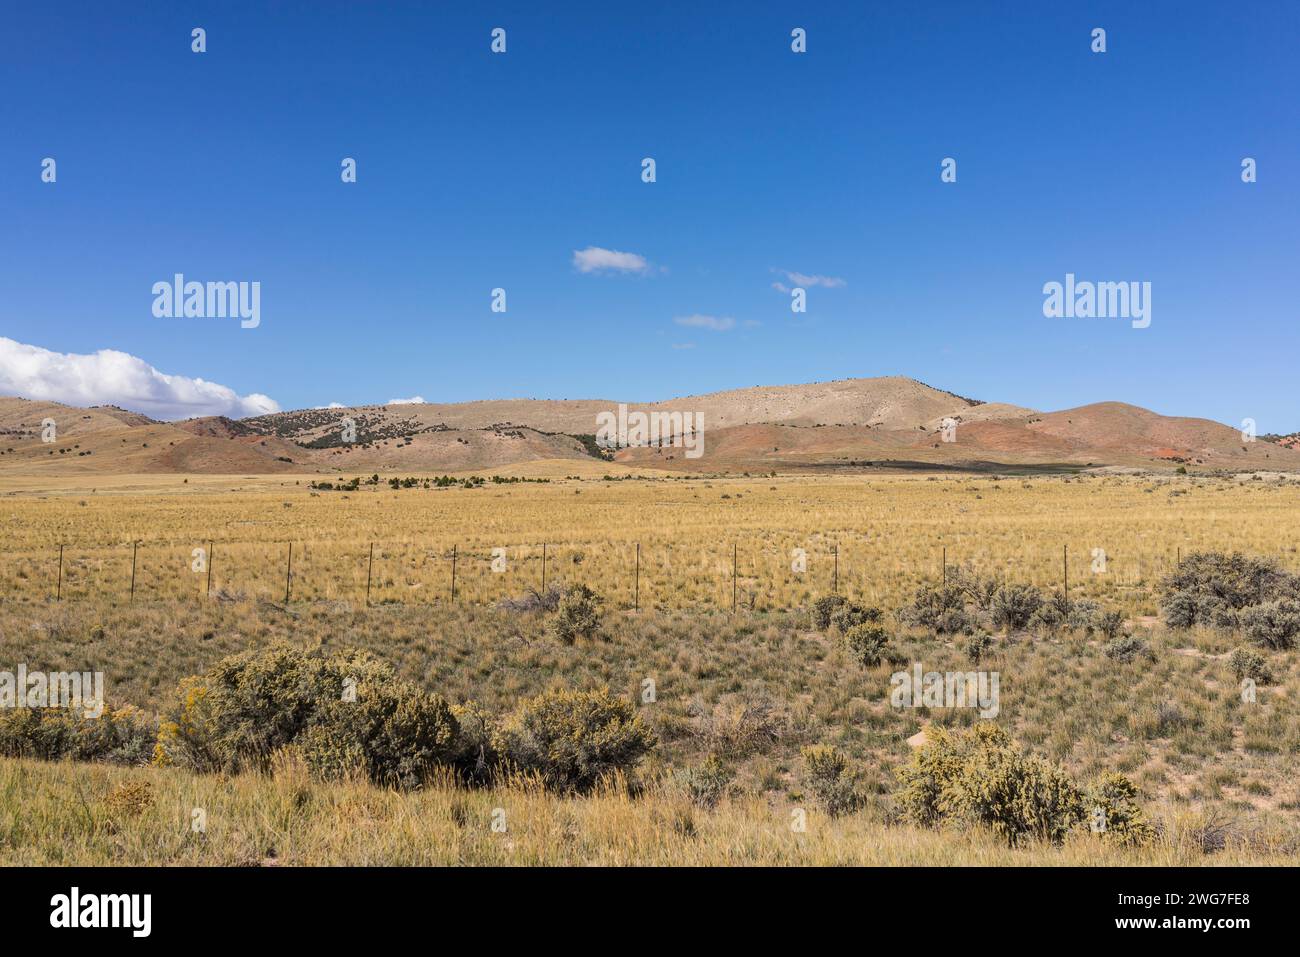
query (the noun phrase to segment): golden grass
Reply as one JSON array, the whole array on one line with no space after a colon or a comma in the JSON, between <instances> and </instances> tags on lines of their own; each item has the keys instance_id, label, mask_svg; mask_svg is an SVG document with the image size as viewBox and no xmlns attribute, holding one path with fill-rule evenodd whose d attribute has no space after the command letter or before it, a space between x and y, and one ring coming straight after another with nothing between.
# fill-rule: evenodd
<instances>
[{"instance_id":1,"label":"golden grass","mask_svg":"<svg viewBox=\"0 0 1300 957\"><path fill-rule=\"evenodd\" d=\"M846 865L1007 865L1038 866L1295 864L1282 847L1233 845L1206 856L1191 837L1192 820L1174 820L1154 846L1139 852L1123 851L1082 832L1060 847L1041 845L1010 849L981 833L950 833L887 825L865 813L835 819L807 807L803 833L792 829L794 807L752 798L725 801L713 810L700 810L666 784L633 799L619 786L582 799L559 797L523 785L473 791L438 785L413 793L397 793L360 783L316 784L289 761L270 776L198 776L172 769L125 769L96 765L51 764L0 759L0 843L12 865ZM198 810L205 830L193 830Z\"/></svg>"},{"instance_id":2,"label":"golden grass","mask_svg":"<svg viewBox=\"0 0 1300 957\"><path fill-rule=\"evenodd\" d=\"M721 752L735 772L733 798L713 813L691 807L666 787L634 802L622 793L570 800L513 789L477 793L444 788L403 796L358 785L327 789L295 777L222 779L159 771L0 763L0 846L21 862L239 863L269 856L297 863L1200 863L1181 821L1217 816L1250 842L1206 862L1295 860L1300 824L1295 758L1300 751L1300 662L1295 651L1270 655L1278 680L1249 708L1241 703L1225 659L1231 636L1147 629L1156 662L1121 665L1083 637L999 639L984 666L1002 673L1000 722L1027 748L1064 765L1083 782L1112 769L1132 776L1174 836L1135 859L1091 843L1011 852L975 835L941 835L885 826L893 769L924 722L970 723L971 715L888 708L889 666L862 670L831 637L812 634L794 609L831 590L837 551L839 592L894 610L920 582L941 576L940 559L1050 588L1060 583L1063 545L1069 545L1071 593L1138 616L1157 612L1156 581L1174 566L1178 550L1216 549L1273 555L1295 571L1300 519L1295 483L1184 477L981 478L961 477L572 480L440 490L375 488L311 494L305 478L123 477L95 491L74 486L0 494L0 667L105 670L110 701L161 712L181 676L202 671L224 655L277 640L372 649L407 678L456 702L475 698L499 715L546 687L600 687L637 700L644 678L654 678L659 701L644 710L662 744L645 769L652 780ZM549 582L584 582L608 598L604 639L563 646L546 635L543 620L484 607L539 585L544 541ZM807 743L832 743L849 754L871 799L862 813L832 822L810 809L808 834L790 833L784 814L804 800L798 748ZM968 668L962 643L898 634L895 646L930 670ZM98 803L118 782L150 780L158 801L129 821L106 821ZM779 733L772 744L752 743L742 715L770 705ZM210 813L208 838L199 841L174 824L201 800ZM204 601L207 572L191 570L192 550L214 541L212 601ZM491 808L510 805L507 838L486 829ZM287 543L294 543L293 602L283 607ZM640 615L631 615L636 544L641 543ZM54 605L58 543L65 542L63 604ZM128 603L132 542L139 540L135 603ZM733 545L739 558L738 615L731 617ZM370 541L376 542L370 608L364 606ZM458 602L450 602L451 547L456 546ZM808 572L790 570L793 548L807 550ZM492 548L506 547L507 571L491 571ZM1093 547L1107 550L1106 573L1091 572Z\"/></svg>"},{"instance_id":3,"label":"golden grass","mask_svg":"<svg viewBox=\"0 0 1300 957\"><path fill-rule=\"evenodd\" d=\"M39 494L14 490L0 500L6 536L0 555L0 599L44 601L58 591L58 546L64 544L63 598L125 601L130 591L132 541L141 543L136 570L136 599L191 599L206 593L207 572L194 570L194 549L214 547L212 588L252 597L283 598L289 543L294 545L293 596L299 600L364 600L369 573L372 602L441 603L450 601L454 547L457 599L484 604L540 585L544 542L548 581L585 582L621 608L638 601L636 548L640 545L639 605L664 609L731 606L733 553L736 560L735 602L754 609L794 608L832 589L878 604L898 606L920 580L938 578L945 548L949 564L968 563L984 572L1045 586L1060 585L1066 546L1072 594L1111 600L1132 615L1154 613L1151 585L1174 566L1178 552L1215 548L1277 556L1289 567L1299 566L1300 486L1286 481L1250 482L1196 477L1142 478L1112 476L1079 478L643 479L616 481L555 479L551 484L392 490L385 484L348 493L309 491L308 480L261 477L232 492L232 478L195 480L194 487L145 480L104 490ZM1093 573L1093 548L1106 550L1106 572ZM493 549L505 548L505 571L492 571ZM805 551L807 572L793 571L794 549Z\"/></svg>"}]
</instances>

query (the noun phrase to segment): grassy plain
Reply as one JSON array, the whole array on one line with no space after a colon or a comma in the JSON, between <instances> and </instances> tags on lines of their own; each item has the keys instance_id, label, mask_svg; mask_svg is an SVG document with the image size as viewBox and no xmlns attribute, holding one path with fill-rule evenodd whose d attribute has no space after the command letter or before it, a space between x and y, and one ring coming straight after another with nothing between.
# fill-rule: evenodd
<instances>
[{"instance_id":1,"label":"grassy plain","mask_svg":"<svg viewBox=\"0 0 1300 957\"><path fill-rule=\"evenodd\" d=\"M1287 568L1300 567L1300 483L1293 479L1088 477L1052 478L876 476L859 478L587 479L473 488L390 489L385 482L350 492L311 492L308 478L208 479L189 487L175 477L156 477L102 489L73 483L37 492L10 479L0 501L5 537L0 552L0 599L21 601L72 600L117 601L130 597L133 543L137 543L135 599L195 599L209 592L206 565L195 562L195 549L212 550L211 590L236 596L284 598L289 546L293 545L292 599L364 601L369 574L371 603L449 603L454 549L457 599L484 604L540 586L545 545L548 582L586 582L619 608L732 608L734 555L736 605L761 610L797 607L837 586L847 596L893 607L921 581L941 576L943 560L1016 581L1058 587L1067 569L1073 594L1114 601L1132 615L1153 614L1150 586L1175 565L1180 550L1233 549L1278 557ZM806 572L794 572L795 548L806 552ZM504 571L493 571L493 549L505 549ZM1094 572L1095 549L1105 550L1105 572ZM62 586L58 580L59 546L64 545Z\"/></svg>"},{"instance_id":2,"label":"grassy plain","mask_svg":"<svg viewBox=\"0 0 1300 957\"><path fill-rule=\"evenodd\" d=\"M471 793L442 786L403 796L358 783L334 788L305 781L293 766L271 777L198 777L182 771L0 761L0 845L13 861L101 863L437 863L1127 863L1132 854L1085 843L1010 852L976 835L933 835L894 824L893 769L909 755L907 739L931 722L970 725L972 711L890 708L890 664L862 669L833 637L812 632L799 608L833 588L837 550L839 591L894 610L947 560L1044 586L1058 586L1067 544L1071 593L1124 611L1151 646L1155 661L1115 662L1086 636L1000 635L981 667L1001 673L1000 723L1023 745L1088 781L1111 769L1131 776L1161 833L1142 863L1292 862L1300 855L1300 661L1294 650L1269 656L1277 679L1246 706L1225 658L1235 639L1209 631L1167 632L1156 619L1155 581L1186 551L1212 548L1272 555L1296 570L1300 485L1292 481L1177 477L955 478L908 477L566 480L542 484L310 493L306 479L146 480L107 488L6 489L0 499L0 668L104 670L109 703L162 711L181 677L200 672L227 654L281 640L309 646L369 648L411 680L458 703L473 699L499 715L544 689L603 687L637 702L649 677L657 699L639 706L661 742L642 772L646 794L564 799L518 787ZM493 607L540 584L542 542L546 542L548 581L585 582L609 599L602 637L565 645L547 635L542 617ZM822 817L804 786L800 746L831 743L849 755L867 804L847 819ZM898 630L895 647L928 670L967 670L963 643ZM697 808L681 792L680 773L719 756L731 776L717 809ZM149 806L127 815L110 795L125 781L149 782ZM191 554L214 541L212 598ZM201 842L187 832L190 808L208 807L210 828ZM286 544L295 543L291 602L284 603ZM502 836L485 823L499 805L515 824ZM640 614L632 612L636 543L641 543ZM364 602L369 542L376 542L370 608ZM139 541L135 601L129 601L131 542ZM55 603L58 543L65 543L62 601ZM809 808L808 832L790 832L789 815ZM791 571L791 549L807 549L808 572ZM450 601L450 550L457 548L457 602ZM737 614L731 615L733 543L738 557ZM506 571L490 570L494 547L506 547ZM1106 549L1106 572L1093 573L1092 548Z\"/></svg>"}]
</instances>

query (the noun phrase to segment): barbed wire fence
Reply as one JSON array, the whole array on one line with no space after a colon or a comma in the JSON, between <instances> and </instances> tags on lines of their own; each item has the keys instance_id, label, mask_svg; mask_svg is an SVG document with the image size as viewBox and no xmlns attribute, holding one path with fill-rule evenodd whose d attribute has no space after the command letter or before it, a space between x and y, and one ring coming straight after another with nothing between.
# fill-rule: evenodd
<instances>
[{"instance_id":1,"label":"barbed wire fence","mask_svg":"<svg viewBox=\"0 0 1300 957\"><path fill-rule=\"evenodd\" d=\"M848 551L844 568L838 540L817 548L743 547L739 539L704 549L670 542L652 551L638 541L618 544L619 564L590 571L584 551L596 543L535 544L492 547L422 546L413 542L243 542L210 540L190 550L181 565L176 544L151 548L137 539L124 546L52 545L46 557L28 550L16 577L0 584L0 602L155 601L264 599L291 602L353 601L366 607L396 605L485 604L577 584L613 586L616 609L636 612L649 608L683 610L703 606L731 612L789 610L827 593L859 598L880 594L878 569L864 568ZM923 563L906 577L895 565L883 577L899 582L947 584L957 569L970 568L1003 579L1074 594L1144 588L1182 563L1183 547L1175 545L1167 554L1135 555L1118 562L1099 548L1074 550L1062 543L1051 575L1044 555L1033 573L1024 557L979 562L936 545L933 564ZM194 587L166 583L166 577L187 572L195 579ZM674 551L693 550L695 563L674 565ZM413 564L417 574L401 588L395 578ZM337 562L316 563L314 553L322 548L333 553ZM708 601L682 600L699 595L703 571ZM283 589L271 585L271 576L282 572ZM49 581L33 571L48 562ZM239 551L264 553L251 561ZM120 573L110 568L115 558L121 562ZM793 601L776 600L781 594L792 595ZM160 550L167 554L161 563L155 557Z\"/></svg>"}]
</instances>

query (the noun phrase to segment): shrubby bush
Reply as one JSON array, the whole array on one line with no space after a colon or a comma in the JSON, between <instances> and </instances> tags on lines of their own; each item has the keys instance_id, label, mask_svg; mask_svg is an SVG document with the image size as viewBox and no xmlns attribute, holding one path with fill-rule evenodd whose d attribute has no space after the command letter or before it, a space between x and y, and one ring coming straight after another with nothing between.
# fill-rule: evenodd
<instances>
[{"instance_id":1,"label":"shrubby bush","mask_svg":"<svg viewBox=\"0 0 1300 957\"><path fill-rule=\"evenodd\" d=\"M1239 614L1240 626L1246 637L1255 644L1275 650L1286 650L1295 646L1297 638L1300 634L1300 602L1287 598L1265 602L1242 610Z\"/></svg>"},{"instance_id":2,"label":"shrubby bush","mask_svg":"<svg viewBox=\"0 0 1300 957\"><path fill-rule=\"evenodd\" d=\"M1131 635L1124 635L1108 641L1103 647L1103 654L1112 660L1127 663L1140 659L1155 661L1155 655L1144 640Z\"/></svg>"},{"instance_id":3,"label":"shrubby bush","mask_svg":"<svg viewBox=\"0 0 1300 957\"><path fill-rule=\"evenodd\" d=\"M549 624L552 635L567 644L572 644L578 637L587 638L596 634L600 624L602 597L586 586L580 584L568 587L560 598L554 615Z\"/></svg>"},{"instance_id":4,"label":"shrubby bush","mask_svg":"<svg viewBox=\"0 0 1300 957\"><path fill-rule=\"evenodd\" d=\"M494 718L474 701L469 701L462 705L452 705L451 710L459 729L451 764L463 781L473 784L487 784L502 762L496 743L497 727Z\"/></svg>"},{"instance_id":5,"label":"shrubby bush","mask_svg":"<svg viewBox=\"0 0 1300 957\"><path fill-rule=\"evenodd\" d=\"M957 585L922 585L916 592L910 604L899 612L899 618L905 623L926 629L936 634L972 633L977 627L976 617L966 610L966 592Z\"/></svg>"},{"instance_id":6,"label":"shrubby bush","mask_svg":"<svg viewBox=\"0 0 1300 957\"><path fill-rule=\"evenodd\" d=\"M673 780L685 791L694 804L702 808L713 809L725 795L734 775L716 755L709 755L703 763L678 770L673 776Z\"/></svg>"},{"instance_id":7,"label":"shrubby bush","mask_svg":"<svg viewBox=\"0 0 1300 957\"><path fill-rule=\"evenodd\" d=\"M1102 638L1111 641L1119 638L1123 631L1125 619L1123 613L1119 611L1109 611L1101 614L1096 623L1097 630Z\"/></svg>"},{"instance_id":8,"label":"shrubby bush","mask_svg":"<svg viewBox=\"0 0 1300 957\"><path fill-rule=\"evenodd\" d=\"M1025 628L1043 603L1042 597L1038 590L1029 584L1013 584L1001 585L992 595L989 606L990 615L994 627L1016 630Z\"/></svg>"},{"instance_id":9,"label":"shrubby bush","mask_svg":"<svg viewBox=\"0 0 1300 957\"><path fill-rule=\"evenodd\" d=\"M979 633L972 636L967 640L965 649L968 659L975 664L979 663L992 647L993 637L984 633Z\"/></svg>"},{"instance_id":10,"label":"shrubby bush","mask_svg":"<svg viewBox=\"0 0 1300 957\"><path fill-rule=\"evenodd\" d=\"M1073 631L1081 631L1088 636L1097 628L1102 613L1098 604L1094 601L1087 599L1079 599L1070 603L1069 609L1066 616L1066 627Z\"/></svg>"},{"instance_id":11,"label":"shrubby bush","mask_svg":"<svg viewBox=\"0 0 1300 957\"><path fill-rule=\"evenodd\" d=\"M392 668L365 652L345 650L331 655L281 646L227 657L206 673L182 680L177 701L165 716L159 730L155 763L174 764L202 771L266 770L277 751L292 746L300 751L310 770L328 780L355 773L363 774L376 783L405 788L416 787L438 766L454 767L466 747L451 707L442 699L398 678Z\"/></svg>"},{"instance_id":12,"label":"shrubby bush","mask_svg":"<svg viewBox=\"0 0 1300 957\"><path fill-rule=\"evenodd\" d=\"M496 744L503 757L518 771L536 774L550 789L585 792L616 772L629 772L656 746L656 735L647 728L631 704L602 691L549 691L524 702L502 726Z\"/></svg>"},{"instance_id":13,"label":"shrubby bush","mask_svg":"<svg viewBox=\"0 0 1300 957\"><path fill-rule=\"evenodd\" d=\"M1281 599L1300 597L1300 579L1284 570L1272 559L1248 557L1239 553L1204 552L1188 555L1177 570L1161 582L1162 608L1166 622L1172 627L1185 628L1200 624L1231 627L1234 621L1233 612Z\"/></svg>"},{"instance_id":14,"label":"shrubby bush","mask_svg":"<svg viewBox=\"0 0 1300 957\"><path fill-rule=\"evenodd\" d=\"M863 605L853 602L844 602L833 611L830 617L830 627L845 635L851 630L861 626L878 624L883 618L883 613L880 609Z\"/></svg>"},{"instance_id":15,"label":"shrubby bush","mask_svg":"<svg viewBox=\"0 0 1300 957\"><path fill-rule=\"evenodd\" d=\"M832 615L842 606L847 603L847 599L838 595L826 595L813 601L810 611L810 623L813 630L818 631L826 631L830 627Z\"/></svg>"},{"instance_id":16,"label":"shrubby bush","mask_svg":"<svg viewBox=\"0 0 1300 957\"><path fill-rule=\"evenodd\" d=\"M1065 594L1059 590L1054 592L1045 599L1035 611L1030 621L1030 627L1048 631L1055 632L1067 625L1073 604Z\"/></svg>"},{"instance_id":17,"label":"shrubby bush","mask_svg":"<svg viewBox=\"0 0 1300 957\"><path fill-rule=\"evenodd\" d=\"M1259 684L1268 684L1273 680L1272 671L1265 657L1256 651L1236 647L1229 658L1229 663L1237 682L1249 678Z\"/></svg>"},{"instance_id":18,"label":"shrubby bush","mask_svg":"<svg viewBox=\"0 0 1300 957\"><path fill-rule=\"evenodd\" d=\"M85 717L83 710L66 708L0 708L0 756L57 760L68 758L83 761L99 761L122 765L148 764L157 738L157 724L131 705L115 710L106 709L97 717Z\"/></svg>"},{"instance_id":19,"label":"shrubby bush","mask_svg":"<svg viewBox=\"0 0 1300 957\"><path fill-rule=\"evenodd\" d=\"M877 667L885 654L889 639L889 634L884 628L876 624L863 623L852 626L844 634L844 641L852 658L864 667Z\"/></svg>"},{"instance_id":20,"label":"shrubby bush","mask_svg":"<svg viewBox=\"0 0 1300 957\"><path fill-rule=\"evenodd\" d=\"M900 788L896 794L903 819L921 826L987 827L1012 846L1032 838L1060 843L1069 831L1085 822L1086 796L1059 766L1022 752L997 725L982 722L966 732L951 732L938 725L927 729L928 742L913 753L911 760L898 769Z\"/></svg>"},{"instance_id":21,"label":"shrubby bush","mask_svg":"<svg viewBox=\"0 0 1300 957\"><path fill-rule=\"evenodd\" d=\"M1137 802L1137 787L1124 775L1114 772L1105 772L1088 796L1089 810L1089 828L1100 835L1108 843L1132 847L1147 844L1154 836L1156 831Z\"/></svg>"},{"instance_id":22,"label":"shrubby bush","mask_svg":"<svg viewBox=\"0 0 1300 957\"><path fill-rule=\"evenodd\" d=\"M805 782L823 809L832 816L839 816L853 811L862 803L846 756L835 748L823 745L802 747L801 752L805 762Z\"/></svg>"}]
</instances>

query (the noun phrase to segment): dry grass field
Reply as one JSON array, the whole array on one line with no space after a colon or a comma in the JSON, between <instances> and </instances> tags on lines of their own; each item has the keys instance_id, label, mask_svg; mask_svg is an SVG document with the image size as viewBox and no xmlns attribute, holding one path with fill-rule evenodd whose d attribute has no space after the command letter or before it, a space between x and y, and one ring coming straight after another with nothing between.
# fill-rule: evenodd
<instances>
[{"instance_id":1,"label":"dry grass field","mask_svg":"<svg viewBox=\"0 0 1300 957\"><path fill-rule=\"evenodd\" d=\"M287 758L271 775L198 775L178 769L0 760L0 848L22 863L1295 863L1300 845L1300 663L1294 650L1270 655L1275 680L1244 705L1226 657L1240 640L1206 628L1172 632L1159 621L1156 582L1175 567L1179 551L1242 550L1300 569L1300 483L1286 478L1097 475L1065 477L641 478L565 477L560 470L547 483L391 489L388 484L313 493L306 477L121 477L90 487L72 480L36 492L12 477L0 491L0 661L30 669L104 671L109 705L163 715L182 677L203 672L225 656L282 641L311 649L367 648L421 688L501 714L543 690L604 688L633 703L658 739L632 793L618 785L584 798L544 794L524 781L471 792L446 782L404 795L358 781L331 785L308 780ZM911 754L908 740L931 723L962 728L979 720L971 710L890 707L890 662L863 668L834 637L810 629L806 606L833 589L894 612L921 583L943 577L942 558L1009 581L1059 588L1066 545L1071 594L1122 612L1151 650L1150 660L1112 661L1095 635L1000 633L980 667L1001 673L1000 725L1023 747L1087 782L1110 770L1129 776L1157 830L1155 843L1133 852L1073 837L1062 847L1007 848L980 835L936 833L900 825L893 795L895 770ZM545 542L548 583L586 584L606 598L600 636L566 644L549 635L544 616L496 606L540 586ZM817 811L800 749L830 744L848 756L863 802L854 814L834 818ZM965 641L897 627L894 647L902 657L940 671L970 669ZM713 760L727 768L714 807L693 802L686 780ZM190 809L203 806L211 824L200 840L187 830ZM212 544L212 576L194 568L193 550ZM512 823L504 834L486 824L499 806ZM294 544L290 602L284 603L288 543ZM791 812L808 809L807 831L791 832ZM134 602L130 598L132 543L139 542ZM792 549L806 550L807 572L792 571ZM365 601L370 542L376 543L368 608ZM493 548L505 548L505 570L492 571ZM1105 571L1094 570L1093 548L1106 550ZM452 546L456 549L456 601L451 600Z\"/></svg>"},{"instance_id":2,"label":"dry grass field","mask_svg":"<svg viewBox=\"0 0 1300 957\"><path fill-rule=\"evenodd\" d=\"M1150 587L1176 564L1178 553L1213 548L1277 557L1287 568L1300 569L1300 481L1287 477L910 477L681 479L657 476L610 480L588 465L586 478L571 480L556 468L547 483L391 490L386 480L351 491L312 492L309 478L193 478L193 486L174 476L105 480L104 486L67 481L39 492L12 478L0 487L0 600L43 602L60 594L64 600L127 601L131 591L133 543L137 543L136 601L196 599L209 593L209 575L194 549L212 550L210 591L235 597L284 599L289 546L293 544L292 600L365 602L368 574L371 603L442 604L450 602L454 547L457 600L485 604L540 586L545 545L547 582L586 583L618 608L731 610L735 558L735 604L756 610L791 609L832 590L886 607L897 605L922 580L941 578L944 558L1008 580L1058 588L1067 565L1072 594L1114 601L1131 615L1153 615ZM1105 550L1105 572L1094 572L1094 549ZM794 572L795 548L806 554L806 572ZM504 560L493 566L493 549L504 549ZM65 547L60 584L59 546Z\"/></svg>"}]
</instances>

